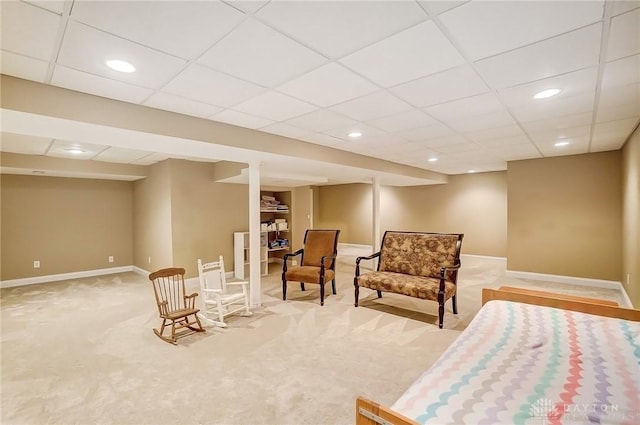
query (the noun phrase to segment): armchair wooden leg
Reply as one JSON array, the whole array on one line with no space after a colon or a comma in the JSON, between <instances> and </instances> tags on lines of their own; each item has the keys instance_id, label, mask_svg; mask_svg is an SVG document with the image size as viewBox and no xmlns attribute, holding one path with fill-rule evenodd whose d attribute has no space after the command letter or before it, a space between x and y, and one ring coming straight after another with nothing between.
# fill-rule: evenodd
<instances>
[{"instance_id":1,"label":"armchair wooden leg","mask_svg":"<svg viewBox=\"0 0 640 425\"><path fill-rule=\"evenodd\" d=\"M336 286L335 279L333 279L332 282L332 291L335 296L337 294L336 290Z\"/></svg>"},{"instance_id":2,"label":"armchair wooden leg","mask_svg":"<svg viewBox=\"0 0 640 425\"><path fill-rule=\"evenodd\" d=\"M359 287L357 283L354 278L355 296L355 301L354 306L357 307L358 307L359 291Z\"/></svg>"},{"instance_id":3,"label":"armchair wooden leg","mask_svg":"<svg viewBox=\"0 0 640 425\"><path fill-rule=\"evenodd\" d=\"M439 328L442 329L443 327L444 308L444 303L440 303L439 306Z\"/></svg>"},{"instance_id":4,"label":"armchair wooden leg","mask_svg":"<svg viewBox=\"0 0 640 425\"><path fill-rule=\"evenodd\" d=\"M457 311L457 308L456 295L453 295L452 300L452 305L453 313L455 314L459 313Z\"/></svg>"},{"instance_id":5,"label":"armchair wooden leg","mask_svg":"<svg viewBox=\"0 0 640 425\"><path fill-rule=\"evenodd\" d=\"M305 287L304 282L300 282L300 285L301 291L305 291L306 290Z\"/></svg>"},{"instance_id":6,"label":"armchair wooden leg","mask_svg":"<svg viewBox=\"0 0 640 425\"><path fill-rule=\"evenodd\" d=\"M282 297L283 301L286 300L287 288L287 282L283 277L282 286L282 292L283 296Z\"/></svg>"},{"instance_id":7,"label":"armchair wooden leg","mask_svg":"<svg viewBox=\"0 0 640 425\"><path fill-rule=\"evenodd\" d=\"M320 283L320 296L321 306L325 305L324 304L324 296L325 292L324 281L321 280Z\"/></svg>"},{"instance_id":8,"label":"armchair wooden leg","mask_svg":"<svg viewBox=\"0 0 640 425\"><path fill-rule=\"evenodd\" d=\"M377 292L378 298L382 298L382 292L379 290L377 290Z\"/></svg>"}]
</instances>

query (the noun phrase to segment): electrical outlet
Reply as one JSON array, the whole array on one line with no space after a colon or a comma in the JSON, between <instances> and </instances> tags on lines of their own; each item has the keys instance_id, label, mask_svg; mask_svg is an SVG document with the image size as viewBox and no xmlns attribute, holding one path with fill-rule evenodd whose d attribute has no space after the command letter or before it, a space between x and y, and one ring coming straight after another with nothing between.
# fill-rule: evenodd
<instances>
[{"instance_id":1,"label":"electrical outlet","mask_svg":"<svg viewBox=\"0 0 640 425\"><path fill-rule=\"evenodd\" d=\"M108 258L108 262L111 263L115 262L114 261L114 256L109 256Z\"/></svg>"},{"instance_id":2,"label":"electrical outlet","mask_svg":"<svg viewBox=\"0 0 640 425\"><path fill-rule=\"evenodd\" d=\"M149 255L148 259L148 263L151 264L151 258Z\"/></svg>"},{"instance_id":3,"label":"electrical outlet","mask_svg":"<svg viewBox=\"0 0 640 425\"><path fill-rule=\"evenodd\" d=\"M627 273L626 278L626 284L628 288L630 284L630 273Z\"/></svg>"},{"instance_id":4,"label":"electrical outlet","mask_svg":"<svg viewBox=\"0 0 640 425\"><path fill-rule=\"evenodd\" d=\"M39 260L35 260L33 263L33 267L36 268L40 268L40 262Z\"/></svg>"}]
</instances>

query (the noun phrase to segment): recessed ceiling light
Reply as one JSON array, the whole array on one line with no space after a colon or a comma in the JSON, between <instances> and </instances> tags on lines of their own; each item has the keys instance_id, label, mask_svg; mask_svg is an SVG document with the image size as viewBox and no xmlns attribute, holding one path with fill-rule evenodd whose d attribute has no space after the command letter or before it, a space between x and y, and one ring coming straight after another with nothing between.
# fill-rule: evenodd
<instances>
[{"instance_id":1,"label":"recessed ceiling light","mask_svg":"<svg viewBox=\"0 0 640 425\"><path fill-rule=\"evenodd\" d=\"M555 147L561 147L569 145L570 143L571 142L565 140L563 141L559 141L554 144Z\"/></svg>"},{"instance_id":2,"label":"recessed ceiling light","mask_svg":"<svg viewBox=\"0 0 640 425\"><path fill-rule=\"evenodd\" d=\"M125 61L121 60L113 59L115 60L107 60L106 63L111 69L121 72L127 73L131 73L135 71L136 69L133 65Z\"/></svg>"},{"instance_id":3,"label":"recessed ceiling light","mask_svg":"<svg viewBox=\"0 0 640 425\"><path fill-rule=\"evenodd\" d=\"M80 148L75 147L73 148L66 148L65 151L76 155L81 154L86 152L86 151Z\"/></svg>"},{"instance_id":4,"label":"recessed ceiling light","mask_svg":"<svg viewBox=\"0 0 640 425\"><path fill-rule=\"evenodd\" d=\"M353 138L358 138L362 136L362 133L358 131L353 131L348 134L348 137Z\"/></svg>"},{"instance_id":5,"label":"recessed ceiling light","mask_svg":"<svg viewBox=\"0 0 640 425\"><path fill-rule=\"evenodd\" d=\"M533 96L534 99L543 99L551 97L557 95L562 90L555 88L551 89L544 90L538 93Z\"/></svg>"},{"instance_id":6,"label":"recessed ceiling light","mask_svg":"<svg viewBox=\"0 0 640 425\"><path fill-rule=\"evenodd\" d=\"M433 158L429 158L428 161L431 162L437 162L438 160L438 158L432 157Z\"/></svg>"}]
</instances>

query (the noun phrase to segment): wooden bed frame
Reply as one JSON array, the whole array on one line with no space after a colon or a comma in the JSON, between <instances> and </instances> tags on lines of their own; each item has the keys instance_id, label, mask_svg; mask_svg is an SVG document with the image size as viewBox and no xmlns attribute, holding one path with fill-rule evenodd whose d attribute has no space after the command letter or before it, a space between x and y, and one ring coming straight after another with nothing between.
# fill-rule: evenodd
<instances>
[{"instance_id":1,"label":"wooden bed frame","mask_svg":"<svg viewBox=\"0 0 640 425\"><path fill-rule=\"evenodd\" d=\"M504 287L499 289L483 289L482 296L482 305L492 300L503 300L550 307L608 317L640 322L640 310L617 307L610 302L603 302L599 300L537 291L524 291L519 288ZM418 423L384 406L363 397L358 397L356 401L355 425L419 425Z\"/></svg>"}]
</instances>

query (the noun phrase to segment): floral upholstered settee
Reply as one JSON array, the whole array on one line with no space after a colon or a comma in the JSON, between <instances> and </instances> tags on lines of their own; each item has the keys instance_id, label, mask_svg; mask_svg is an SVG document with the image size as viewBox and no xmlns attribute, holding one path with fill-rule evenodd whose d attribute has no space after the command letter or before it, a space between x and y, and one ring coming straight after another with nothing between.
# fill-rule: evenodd
<instances>
[{"instance_id":1,"label":"floral upholstered settee","mask_svg":"<svg viewBox=\"0 0 640 425\"><path fill-rule=\"evenodd\" d=\"M444 304L448 299L452 299L452 313L457 314L456 298L458 269L460 268L460 254L463 234L455 234L416 232L386 231L383 237L380 251L370 256L357 257L354 281L355 293L355 306L358 307L359 288L364 287L375 290L380 298L383 292L390 292L422 299L437 301L439 305L439 327L443 328ZM379 257L377 270L360 274L360 261L371 260Z\"/></svg>"}]
</instances>

